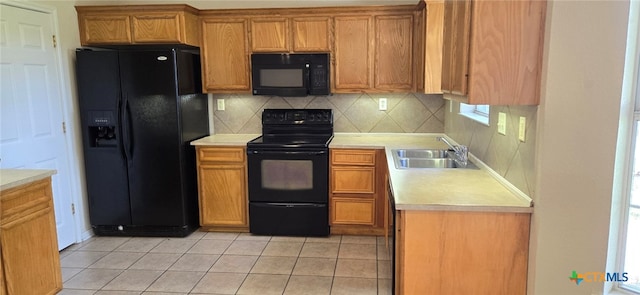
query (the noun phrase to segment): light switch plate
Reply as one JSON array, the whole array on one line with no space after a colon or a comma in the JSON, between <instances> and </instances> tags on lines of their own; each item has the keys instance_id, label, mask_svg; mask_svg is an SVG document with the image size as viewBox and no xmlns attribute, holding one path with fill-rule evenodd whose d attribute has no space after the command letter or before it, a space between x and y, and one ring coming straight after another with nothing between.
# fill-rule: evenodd
<instances>
[{"instance_id":1,"label":"light switch plate","mask_svg":"<svg viewBox=\"0 0 640 295\"><path fill-rule=\"evenodd\" d=\"M498 124L497 122L498 132L499 134L506 135L506 114L502 112L499 112L498 115Z\"/></svg>"},{"instance_id":2,"label":"light switch plate","mask_svg":"<svg viewBox=\"0 0 640 295\"><path fill-rule=\"evenodd\" d=\"M524 117L519 117L519 132L518 137L521 142L525 142L526 124L526 118Z\"/></svg>"},{"instance_id":3,"label":"light switch plate","mask_svg":"<svg viewBox=\"0 0 640 295\"><path fill-rule=\"evenodd\" d=\"M217 99L217 110L222 111L226 110L225 109L225 103L224 99Z\"/></svg>"},{"instance_id":4,"label":"light switch plate","mask_svg":"<svg viewBox=\"0 0 640 295\"><path fill-rule=\"evenodd\" d=\"M382 111L386 111L387 109L387 98L379 98L379 110Z\"/></svg>"}]
</instances>

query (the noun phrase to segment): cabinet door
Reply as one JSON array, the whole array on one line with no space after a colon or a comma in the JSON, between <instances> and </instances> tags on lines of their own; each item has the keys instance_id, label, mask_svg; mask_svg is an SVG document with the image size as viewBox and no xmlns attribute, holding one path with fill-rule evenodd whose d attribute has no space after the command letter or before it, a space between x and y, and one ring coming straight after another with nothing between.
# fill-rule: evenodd
<instances>
[{"instance_id":1,"label":"cabinet door","mask_svg":"<svg viewBox=\"0 0 640 295\"><path fill-rule=\"evenodd\" d=\"M204 164L199 166L200 208L200 220L202 226L246 227L248 223L247 214L246 175L246 170L244 165L212 165Z\"/></svg>"},{"instance_id":2,"label":"cabinet door","mask_svg":"<svg viewBox=\"0 0 640 295\"><path fill-rule=\"evenodd\" d=\"M446 93L450 93L458 95L467 95L469 39L471 14L471 0L465 0L463 1L446 1L444 9L443 47L442 74L442 91Z\"/></svg>"},{"instance_id":3,"label":"cabinet door","mask_svg":"<svg viewBox=\"0 0 640 295\"><path fill-rule=\"evenodd\" d=\"M220 91L224 92L250 90L247 42L246 38L247 26L247 19L203 19L203 40L202 56L204 83L205 90L213 92Z\"/></svg>"},{"instance_id":4,"label":"cabinet door","mask_svg":"<svg viewBox=\"0 0 640 295\"><path fill-rule=\"evenodd\" d=\"M413 84L413 15L402 15L400 16L376 16L375 19L376 44L375 49L375 71L374 76L376 89L389 90L404 90L411 91Z\"/></svg>"},{"instance_id":5,"label":"cabinet door","mask_svg":"<svg viewBox=\"0 0 640 295\"><path fill-rule=\"evenodd\" d=\"M184 41L181 35L181 28L183 27L180 20L180 14L176 12L172 13L155 13L133 14L132 17L132 27L133 43L180 43Z\"/></svg>"},{"instance_id":6,"label":"cabinet door","mask_svg":"<svg viewBox=\"0 0 640 295\"><path fill-rule=\"evenodd\" d=\"M251 20L251 47L253 52L288 52L290 47L288 34L289 30L289 24L287 18L255 18Z\"/></svg>"},{"instance_id":7,"label":"cabinet door","mask_svg":"<svg viewBox=\"0 0 640 295\"><path fill-rule=\"evenodd\" d=\"M335 166L331 170L331 185L332 193L345 194L371 194L375 193L375 185L376 171L375 167Z\"/></svg>"},{"instance_id":8,"label":"cabinet door","mask_svg":"<svg viewBox=\"0 0 640 295\"><path fill-rule=\"evenodd\" d=\"M335 65L334 69L335 77L335 92L349 92L349 90L364 90L372 88L372 71L373 65L371 57L372 55L372 22L371 17L365 16L356 16L352 17L335 17Z\"/></svg>"},{"instance_id":9,"label":"cabinet door","mask_svg":"<svg viewBox=\"0 0 640 295\"><path fill-rule=\"evenodd\" d=\"M32 185L24 186L10 192L3 192L2 196L3 208L0 241L6 286L8 294L56 294L62 287L59 257L50 181L45 179Z\"/></svg>"},{"instance_id":10,"label":"cabinet door","mask_svg":"<svg viewBox=\"0 0 640 295\"><path fill-rule=\"evenodd\" d=\"M132 38L130 30L130 19L128 15L124 14L101 14L97 15L79 15L81 44L83 45L100 44L129 44L132 42Z\"/></svg>"},{"instance_id":11,"label":"cabinet door","mask_svg":"<svg viewBox=\"0 0 640 295\"><path fill-rule=\"evenodd\" d=\"M444 5L444 1L440 0L428 0L426 6L425 35L422 36L425 38L425 49L424 65L425 69L424 74L424 93L442 93L441 84L442 86L442 71L443 39Z\"/></svg>"},{"instance_id":12,"label":"cabinet door","mask_svg":"<svg viewBox=\"0 0 640 295\"><path fill-rule=\"evenodd\" d=\"M375 202L373 198L367 199L353 198L333 197L330 206L330 221L331 225L366 225L373 226L375 223Z\"/></svg>"},{"instance_id":13,"label":"cabinet door","mask_svg":"<svg viewBox=\"0 0 640 295\"><path fill-rule=\"evenodd\" d=\"M327 52L331 50L329 32L330 34L331 19L328 17L306 17L302 18L292 18L293 38L293 52L304 52L306 51L311 52L319 51L317 52Z\"/></svg>"},{"instance_id":14,"label":"cabinet door","mask_svg":"<svg viewBox=\"0 0 640 295\"><path fill-rule=\"evenodd\" d=\"M535 105L539 102L542 43L544 35L544 22L546 1L532 1L471 1L472 17L469 54L468 87L467 93L469 102L475 104L514 105Z\"/></svg>"}]
</instances>

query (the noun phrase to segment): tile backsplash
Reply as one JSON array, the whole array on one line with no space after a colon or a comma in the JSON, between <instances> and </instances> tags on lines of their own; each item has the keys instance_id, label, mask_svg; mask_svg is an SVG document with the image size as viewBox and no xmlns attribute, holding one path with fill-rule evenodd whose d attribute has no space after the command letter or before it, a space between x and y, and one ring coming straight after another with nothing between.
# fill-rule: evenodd
<instances>
[{"instance_id":1,"label":"tile backsplash","mask_svg":"<svg viewBox=\"0 0 640 295\"><path fill-rule=\"evenodd\" d=\"M389 93L387 94L336 94L329 96L288 97L266 96L254 96L250 94L213 94L213 129L215 134L238 134L261 133L261 115L263 108L329 108L334 110L334 132L374 133L444 133L444 111L445 101L441 95L430 95L415 93ZM378 98L387 98L388 107L386 111L378 111ZM216 99L224 99L225 105L225 111L217 110Z\"/></svg>"},{"instance_id":2,"label":"tile backsplash","mask_svg":"<svg viewBox=\"0 0 640 295\"><path fill-rule=\"evenodd\" d=\"M533 197L535 182L535 172L534 168L536 137L537 106L490 106L489 126L480 123L458 114L460 104L456 102L446 101L445 126L445 133L460 144L467 145L471 153L485 163L519 189L530 197ZM506 113L506 135L499 134L497 130L498 112ZM519 117L526 117L525 142L521 142L518 138ZM449 104L453 104L452 112L449 112Z\"/></svg>"}]
</instances>

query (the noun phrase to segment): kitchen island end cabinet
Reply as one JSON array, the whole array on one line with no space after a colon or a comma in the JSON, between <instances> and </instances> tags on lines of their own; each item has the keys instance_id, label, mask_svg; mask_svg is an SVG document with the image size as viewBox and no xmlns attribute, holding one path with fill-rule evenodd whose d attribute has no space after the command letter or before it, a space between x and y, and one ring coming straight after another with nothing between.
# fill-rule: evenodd
<instances>
[{"instance_id":1,"label":"kitchen island end cabinet","mask_svg":"<svg viewBox=\"0 0 640 295\"><path fill-rule=\"evenodd\" d=\"M402 210L396 212L396 249L395 294L503 294L507 295L526 294L528 250L529 241L530 213L462 211L436 211Z\"/></svg>"},{"instance_id":2,"label":"kitchen island end cabinet","mask_svg":"<svg viewBox=\"0 0 640 295\"><path fill-rule=\"evenodd\" d=\"M200 224L204 230L217 231L248 232L247 174L246 151L245 147L239 146L213 147L203 147L197 146L197 153L198 184L200 217Z\"/></svg>"},{"instance_id":3,"label":"kitchen island end cabinet","mask_svg":"<svg viewBox=\"0 0 640 295\"><path fill-rule=\"evenodd\" d=\"M386 164L384 150L368 149L330 149L330 172L329 176L330 206L330 222L332 234L377 235L383 235L385 228L385 201L384 186L386 174Z\"/></svg>"},{"instance_id":4,"label":"kitchen island end cabinet","mask_svg":"<svg viewBox=\"0 0 640 295\"><path fill-rule=\"evenodd\" d=\"M51 178L47 176L46 178L37 180L6 189L0 189L0 283L0 294L55 294L62 289L62 280L52 196Z\"/></svg>"}]
</instances>

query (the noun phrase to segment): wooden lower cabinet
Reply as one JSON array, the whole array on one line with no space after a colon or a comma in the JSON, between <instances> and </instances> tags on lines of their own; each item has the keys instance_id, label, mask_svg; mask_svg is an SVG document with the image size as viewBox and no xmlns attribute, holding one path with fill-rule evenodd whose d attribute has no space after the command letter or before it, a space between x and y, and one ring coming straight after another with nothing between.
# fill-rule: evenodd
<instances>
[{"instance_id":1,"label":"wooden lower cabinet","mask_svg":"<svg viewBox=\"0 0 640 295\"><path fill-rule=\"evenodd\" d=\"M200 217L200 224L205 230L247 232L248 226L247 176L246 159L246 151L244 147L197 147L198 182Z\"/></svg>"},{"instance_id":2,"label":"wooden lower cabinet","mask_svg":"<svg viewBox=\"0 0 640 295\"><path fill-rule=\"evenodd\" d=\"M384 235L385 211L384 179L387 171L384 150L366 149L332 149L330 153L330 171L329 175L330 187L330 225L332 234Z\"/></svg>"},{"instance_id":3,"label":"wooden lower cabinet","mask_svg":"<svg viewBox=\"0 0 640 295\"><path fill-rule=\"evenodd\" d=\"M48 178L3 191L0 195L1 208L0 237L0 246L1 252L0 279L3 283L0 287L0 294L23 294L30 295L55 294L62 289L62 281L52 197L51 180Z\"/></svg>"},{"instance_id":4,"label":"wooden lower cabinet","mask_svg":"<svg viewBox=\"0 0 640 295\"><path fill-rule=\"evenodd\" d=\"M527 270L530 218L530 213L481 212L432 211L397 211L395 240L396 252L396 287L395 294L503 294L507 295L526 294Z\"/></svg>"}]
</instances>

